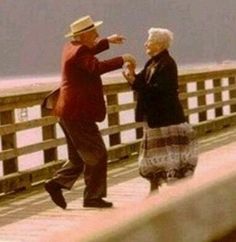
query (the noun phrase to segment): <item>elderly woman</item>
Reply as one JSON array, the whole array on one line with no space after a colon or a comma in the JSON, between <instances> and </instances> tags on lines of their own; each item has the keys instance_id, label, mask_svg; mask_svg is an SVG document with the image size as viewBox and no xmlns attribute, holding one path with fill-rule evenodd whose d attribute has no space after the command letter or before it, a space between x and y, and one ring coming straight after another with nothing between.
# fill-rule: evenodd
<instances>
[{"instance_id":1,"label":"elderly woman","mask_svg":"<svg viewBox=\"0 0 236 242\"><path fill-rule=\"evenodd\" d=\"M130 84L133 90L137 92L137 103L135 117L137 122L144 122L144 136L141 145L139 159L139 170L141 175L149 180L151 185L151 191L157 190L160 185L164 182L168 182L192 175L195 169L197 162L197 155L196 148L195 133L191 125L187 123L184 114L178 95L178 80L177 67L175 61L169 54L168 49L173 39L173 33L167 29L159 28L150 28L148 32L148 38L144 45L147 53L150 57L143 69L139 74L135 74L135 67L129 64L124 66L123 75Z\"/></svg>"}]
</instances>

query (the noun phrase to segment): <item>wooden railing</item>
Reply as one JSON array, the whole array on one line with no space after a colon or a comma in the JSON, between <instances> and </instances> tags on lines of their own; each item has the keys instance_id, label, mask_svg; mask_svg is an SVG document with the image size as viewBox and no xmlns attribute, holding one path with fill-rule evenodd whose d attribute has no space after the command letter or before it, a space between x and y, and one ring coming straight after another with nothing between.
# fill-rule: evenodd
<instances>
[{"instance_id":1,"label":"wooden railing","mask_svg":"<svg viewBox=\"0 0 236 242\"><path fill-rule=\"evenodd\" d=\"M40 105L45 95L57 86L57 83L43 83L45 84L29 85L7 90L0 94L0 130L1 142L0 159L2 163L2 176L0 176L0 194L4 194L26 188L41 182L50 177L55 170L63 163L66 158L65 139L57 123L57 118L48 114ZM236 66L232 65L220 65L203 69L189 70L181 70L179 76L180 97L187 116L190 123L194 124L199 136L236 124L236 85L235 81L236 75ZM107 110L108 114L106 119L103 123L99 124L100 129L108 149L110 162L119 160L133 155L137 155L142 134L142 124L134 122L135 94L131 91L129 86L120 75L104 78L104 91L107 102ZM24 164L28 160L28 166ZM27 169L23 167L32 167Z\"/></svg>"}]
</instances>

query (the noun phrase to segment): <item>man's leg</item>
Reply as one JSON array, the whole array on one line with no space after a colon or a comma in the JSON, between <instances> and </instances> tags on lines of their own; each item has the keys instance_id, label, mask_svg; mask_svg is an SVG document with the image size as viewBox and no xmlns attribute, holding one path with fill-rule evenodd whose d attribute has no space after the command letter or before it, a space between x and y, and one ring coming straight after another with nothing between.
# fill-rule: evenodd
<instances>
[{"instance_id":1,"label":"man's leg","mask_svg":"<svg viewBox=\"0 0 236 242\"><path fill-rule=\"evenodd\" d=\"M84 168L84 164L72 142L66 131L62 126L63 129L66 137L67 143L69 161L66 162L55 174L52 178L45 183L45 188L49 194L50 194L51 198L55 204L64 209L66 208L66 203L62 193L62 188L64 188L70 190L78 178L81 173L82 173Z\"/></svg>"},{"instance_id":2,"label":"man's leg","mask_svg":"<svg viewBox=\"0 0 236 242\"><path fill-rule=\"evenodd\" d=\"M75 182L76 182L81 173L83 172L84 168L84 163L80 156L79 155L74 144L71 139L70 135L68 134L66 129L64 127L62 123L61 126L64 132L66 138L68 151L68 155L69 161L66 162L62 167L62 168L57 171L55 175L52 179L55 182L59 184L64 188L70 190Z\"/></svg>"},{"instance_id":3,"label":"man's leg","mask_svg":"<svg viewBox=\"0 0 236 242\"><path fill-rule=\"evenodd\" d=\"M99 157L99 161L96 165L90 166L92 165L85 165L84 177L86 186L84 192L84 202L83 206L86 207L93 207L108 208L113 206L113 204L102 199L104 197L106 197L107 189L107 154L105 146L102 139L100 140L99 136L95 138L96 142L102 142L100 147L101 151L104 155ZM101 147L104 146L104 148Z\"/></svg>"},{"instance_id":4,"label":"man's leg","mask_svg":"<svg viewBox=\"0 0 236 242\"><path fill-rule=\"evenodd\" d=\"M85 181L86 187L84 191L84 200L106 197L107 189L107 156L105 155L97 164L92 166L90 165L85 165L84 177ZM103 154L107 154L103 151L100 151L105 153Z\"/></svg>"},{"instance_id":5,"label":"man's leg","mask_svg":"<svg viewBox=\"0 0 236 242\"><path fill-rule=\"evenodd\" d=\"M84 175L86 187L84 191L84 207L111 207L113 203L109 203L101 199L106 196L107 184L107 151L101 135L96 123L90 122L83 122L81 121L77 122L73 121L64 120L64 126L70 135L72 141L85 165Z\"/></svg>"}]
</instances>

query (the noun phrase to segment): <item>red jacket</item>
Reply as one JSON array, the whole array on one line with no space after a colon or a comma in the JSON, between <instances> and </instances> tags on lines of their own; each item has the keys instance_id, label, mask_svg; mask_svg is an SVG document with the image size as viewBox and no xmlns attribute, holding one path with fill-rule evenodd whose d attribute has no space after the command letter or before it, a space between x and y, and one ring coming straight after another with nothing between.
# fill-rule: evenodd
<instances>
[{"instance_id":1,"label":"red jacket","mask_svg":"<svg viewBox=\"0 0 236 242\"><path fill-rule=\"evenodd\" d=\"M106 113L105 101L104 101L102 81L100 75L107 72L121 68L123 64L123 57L118 57L100 62L94 55L109 48L109 44L107 39L102 39L95 47L91 49L83 45L76 45L70 42L65 45L62 57L62 79L59 96L54 111L56 115L65 119L77 120L82 119L96 122L100 122L104 120Z\"/></svg>"}]
</instances>

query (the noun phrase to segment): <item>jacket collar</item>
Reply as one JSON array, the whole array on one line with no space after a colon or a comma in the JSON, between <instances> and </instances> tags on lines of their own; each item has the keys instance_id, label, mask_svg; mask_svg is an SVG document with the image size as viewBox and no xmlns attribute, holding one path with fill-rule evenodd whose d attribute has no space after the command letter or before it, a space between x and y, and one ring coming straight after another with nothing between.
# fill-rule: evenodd
<instances>
[{"instance_id":1,"label":"jacket collar","mask_svg":"<svg viewBox=\"0 0 236 242\"><path fill-rule=\"evenodd\" d=\"M162 51L156 55L151 58L152 61L158 62L161 58L165 56L169 56L169 53L167 49L166 49Z\"/></svg>"}]
</instances>

